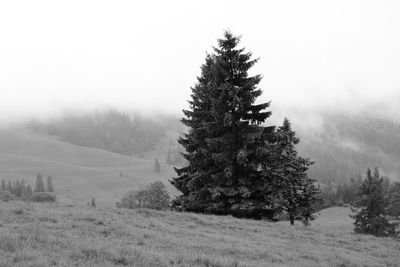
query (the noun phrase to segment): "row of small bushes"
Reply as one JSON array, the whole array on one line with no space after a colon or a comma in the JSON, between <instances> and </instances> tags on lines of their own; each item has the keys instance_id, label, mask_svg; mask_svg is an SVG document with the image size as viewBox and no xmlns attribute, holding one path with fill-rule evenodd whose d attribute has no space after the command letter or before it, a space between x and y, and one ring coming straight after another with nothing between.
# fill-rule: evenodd
<instances>
[{"instance_id":1,"label":"row of small bushes","mask_svg":"<svg viewBox=\"0 0 400 267\"><path fill-rule=\"evenodd\" d=\"M46 192L36 192L32 194L29 198L23 199L19 197L16 196L8 191L2 190L0 190L0 200L5 201L18 200L22 200L34 202L55 202L56 200L56 196L54 193Z\"/></svg>"}]
</instances>

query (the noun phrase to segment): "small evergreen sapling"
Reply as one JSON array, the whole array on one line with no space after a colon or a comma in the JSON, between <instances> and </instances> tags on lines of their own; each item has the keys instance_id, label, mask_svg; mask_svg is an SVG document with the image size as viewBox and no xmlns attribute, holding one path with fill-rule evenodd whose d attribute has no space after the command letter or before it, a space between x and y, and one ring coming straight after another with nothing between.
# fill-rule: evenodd
<instances>
[{"instance_id":1,"label":"small evergreen sapling","mask_svg":"<svg viewBox=\"0 0 400 267\"><path fill-rule=\"evenodd\" d=\"M45 188L42 175L40 174L37 175L37 176L35 188L34 192L45 192Z\"/></svg>"},{"instance_id":2,"label":"small evergreen sapling","mask_svg":"<svg viewBox=\"0 0 400 267\"><path fill-rule=\"evenodd\" d=\"M54 190L52 182L52 178L53 177L49 176L47 178L47 192L54 192Z\"/></svg>"},{"instance_id":3,"label":"small evergreen sapling","mask_svg":"<svg viewBox=\"0 0 400 267\"><path fill-rule=\"evenodd\" d=\"M7 191L7 189L6 184L4 180L2 180L1 185L1 191Z\"/></svg>"},{"instance_id":4,"label":"small evergreen sapling","mask_svg":"<svg viewBox=\"0 0 400 267\"><path fill-rule=\"evenodd\" d=\"M395 229L397 225L388 222L386 210L387 204L385 197L383 183L383 179L377 167L376 169L375 167L373 175L370 169L367 170L367 176L362 185L359 191L357 200L353 204L352 210L357 214L352 216L355 220L354 224L355 226L355 232L360 233L371 234L377 236L392 236L396 235Z\"/></svg>"},{"instance_id":5,"label":"small evergreen sapling","mask_svg":"<svg viewBox=\"0 0 400 267\"><path fill-rule=\"evenodd\" d=\"M160 172L161 170L160 164L158 158L156 158L154 164L155 173L156 172Z\"/></svg>"},{"instance_id":6,"label":"small evergreen sapling","mask_svg":"<svg viewBox=\"0 0 400 267\"><path fill-rule=\"evenodd\" d=\"M90 203L91 208L92 207L96 207L96 203L95 198L92 198L91 202Z\"/></svg>"}]
</instances>

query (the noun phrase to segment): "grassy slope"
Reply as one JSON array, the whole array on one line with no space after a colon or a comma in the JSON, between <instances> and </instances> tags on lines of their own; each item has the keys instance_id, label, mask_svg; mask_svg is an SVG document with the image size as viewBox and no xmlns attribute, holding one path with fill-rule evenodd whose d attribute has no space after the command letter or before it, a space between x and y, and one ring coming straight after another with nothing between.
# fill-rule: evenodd
<instances>
[{"instance_id":1,"label":"grassy slope","mask_svg":"<svg viewBox=\"0 0 400 267\"><path fill-rule=\"evenodd\" d=\"M271 223L263 221L241 220L226 216L206 216L187 213L163 212L144 210L119 210L115 208L89 208L68 206L57 204L31 204L19 202L1 203L0 204L0 266L107 266L118 265L141 266L399 266L400 258L400 242L396 240L353 234L351 221L348 217L349 210L344 208L334 208L323 211L318 220L311 227L304 227L299 224L294 227L289 226L287 222Z\"/></svg>"},{"instance_id":2,"label":"grassy slope","mask_svg":"<svg viewBox=\"0 0 400 267\"><path fill-rule=\"evenodd\" d=\"M121 155L98 149L83 147L61 142L52 137L21 129L1 129L0 134L0 179L24 179L33 186L36 178L36 173L41 173L45 178L49 175L53 177L53 182L57 193L61 202L83 204L93 197L100 203L115 203L126 190L140 187L157 180L167 182L174 174L172 168L164 164L160 173L154 173L153 160L130 157ZM166 160L160 159L161 165ZM121 172L123 176L119 177Z\"/></svg>"}]
</instances>

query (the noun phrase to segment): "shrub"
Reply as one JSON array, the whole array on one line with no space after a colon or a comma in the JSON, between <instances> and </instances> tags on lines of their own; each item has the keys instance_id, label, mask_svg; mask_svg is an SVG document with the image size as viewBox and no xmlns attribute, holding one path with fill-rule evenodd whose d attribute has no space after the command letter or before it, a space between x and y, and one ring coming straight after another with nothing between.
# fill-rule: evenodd
<instances>
[{"instance_id":1,"label":"shrub","mask_svg":"<svg viewBox=\"0 0 400 267\"><path fill-rule=\"evenodd\" d=\"M130 208L130 209L139 208L146 208L160 210L165 210L169 207L170 201L170 197L167 190L165 186L162 182L158 181L147 186L145 189L136 191L132 190L128 192L122 197L121 201L117 203L117 207Z\"/></svg>"},{"instance_id":2,"label":"shrub","mask_svg":"<svg viewBox=\"0 0 400 267\"><path fill-rule=\"evenodd\" d=\"M0 190L0 200L4 201L8 201L16 199L16 196L12 194L8 191L2 190Z\"/></svg>"},{"instance_id":3,"label":"shrub","mask_svg":"<svg viewBox=\"0 0 400 267\"><path fill-rule=\"evenodd\" d=\"M31 200L31 201L36 202L55 202L56 200L56 195L52 193L46 192L36 192L32 195Z\"/></svg>"}]
</instances>

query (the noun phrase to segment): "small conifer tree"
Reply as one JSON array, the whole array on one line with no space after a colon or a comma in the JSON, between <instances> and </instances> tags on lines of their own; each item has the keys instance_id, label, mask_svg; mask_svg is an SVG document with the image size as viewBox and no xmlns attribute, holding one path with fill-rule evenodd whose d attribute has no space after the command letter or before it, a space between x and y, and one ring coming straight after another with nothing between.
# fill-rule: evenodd
<instances>
[{"instance_id":1,"label":"small conifer tree","mask_svg":"<svg viewBox=\"0 0 400 267\"><path fill-rule=\"evenodd\" d=\"M391 186L389 193L389 205L387 210L389 215L397 218L397 220L400 216L400 184L398 181Z\"/></svg>"},{"instance_id":2,"label":"small conifer tree","mask_svg":"<svg viewBox=\"0 0 400 267\"><path fill-rule=\"evenodd\" d=\"M50 192L54 192L54 190L52 182L52 178L53 177L49 176L47 178L47 191Z\"/></svg>"},{"instance_id":3,"label":"small conifer tree","mask_svg":"<svg viewBox=\"0 0 400 267\"><path fill-rule=\"evenodd\" d=\"M90 203L91 208L92 207L96 207L96 203L95 198L92 198L91 202Z\"/></svg>"},{"instance_id":4,"label":"small conifer tree","mask_svg":"<svg viewBox=\"0 0 400 267\"><path fill-rule=\"evenodd\" d=\"M394 236L396 225L388 222L386 215L386 208L387 204L385 198L383 184L383 179L377 167L376 169L375 167L373 175L370 169L367 170L367 176L362 185L358 194L358 198L353 205L353 210L356 214L352 216L355 220L354 224L355 226L355 232L360 233L371 234L377 236Z\"/></svg>"},{"instance_id":5,"label":"small conifer tree","mask_svg":"<svg viewBox=\"0 0 400 267\"><path fill-rule=\"evenodd\" d=\"M1 190L3 191L7 191L7 189L6 184L4 180L2 180L1 185Z\"/></svg>"},{"instance_id":6,"label":"small conifer tree","mask_svg":"<svg viewBox=\"0 0 400 267\"><path fill-rule=\"evenodd\" d=\"M160 164L158 158L156 158L154 164L155 173L156 172L160 172L161 170Z\"/></svg>"},{"instance_id":7,"label":"small conifer tree","mask_svg":"<svg viewBox=\"0 0 400 267\"><path fill-rule=\"evenodd\" d=\"M166 162L168 165L172 165L172 163L171 150L168 150Z\"/></svg>"},{"instance_id":8,"label":"small conifer tree","mask_svg":"<svg viewBox=\"0 0 400 267\"><path fill-rule=\"evenodd\" d=\"M33 191L38 192L45 192L45 188L42 176L43 175L39 174L38 173L36 181L35 190Z\"/></svg>"},{"instance_id":9,"label":"small conifer tree","mask_svg":"<svg viewBox=\"0 0 400 267\"><path fill-rule=\"evenodd\" d=\"M307 225L310 220L315 219L312 215L321 207L323 202L319 190L315 185L316 181L310 178L307 174L308 167L313 163L309 160L298 156L295 146L300 140L296 137L295 133L292 129L291 124L286 117L282 126L277 129L276 134L276 140L274 148L273 158L269 159L269 165L271 169L265 169L266 176L271 177L271 184L270 189L265 192L273 198L278 210L282 209L287 212L291 225L294 224L295 219L302 219ZM273 173L269 173L272 168Z\"/></svg>"},{"instance_id":10,"label":"small conifer tree","mask_svg":"<svg viewBox=\"0 0 400 267\"><path fill-rule=\"evenodd\" d=\"M7 186L7 191L11 193L13 192L12 184L11 181L8 181Z\"/></svg>"},{"instance_id":11,"label":"small conifer tree","mask_svg":"<svg viewBox=\"0 0 400 267\"><path fill-rule=\"evenodd\" d=\"M30 185L29 184L25 186L22 192L21 198L24 200L30 200L31 196L32 198L33 192L33 191Z\"/></svg>"}]
</instances>

